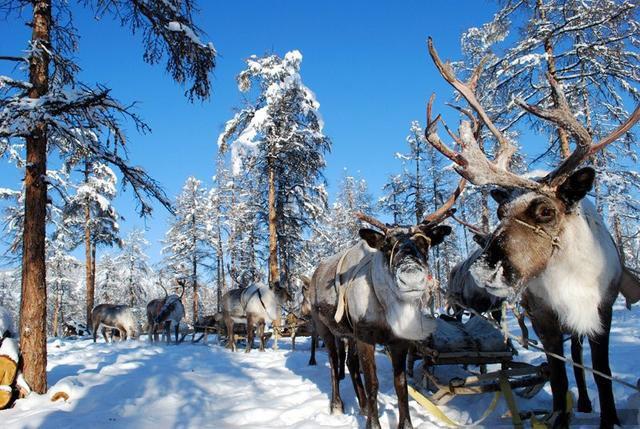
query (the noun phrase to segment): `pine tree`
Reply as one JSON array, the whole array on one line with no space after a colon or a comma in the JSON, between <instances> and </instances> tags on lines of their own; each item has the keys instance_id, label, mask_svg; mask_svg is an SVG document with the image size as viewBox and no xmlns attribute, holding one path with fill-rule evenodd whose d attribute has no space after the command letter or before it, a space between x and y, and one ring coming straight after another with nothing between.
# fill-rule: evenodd
<instances>
[{"instance_id":1,"label":"pine tree","mask_svg":"<svg viewBox=\"0 0 640 429\"><path fill-rule=\"evenodd\" d=\"M91 325L91 313L95 303L95 263L97 246L107 246L120 245L118 215L111 203L116 196L116 189L117 179L113 171L106 165L100 162L92 162L86 158L82 161L82 181L75 186L76 194L67 199L63 210L65 215L64 226L67 235L77 238L71 243L71 248L75 248L83 242L85 247L86 322L87 326Z\"/></svg>"},{"instance_id":2,"label":"pine tree","mask_svg":"<svg viewBox=\"0 0 640 429\"><path fill-rule=\"evenodd\" d=\"M232 151L232 167L234 174L238 174L242 166L252 173L252 179L258 181L266 205L269 233L269 282L275 282L281 278L288 283L294 254L299 247L304 231L312 226L314 219L326 203L322 172L325 165L324 154L330 150L330 141L323 133L323 123L318 112L319 104L314 95L302 82L300 71L302 56L299 51L290 51L282 59L276 55L261 57L252 56L247 61L247 68L237 77L239 89L243 92L249 91L254 84L258 86L258 94L248 107L241 110L228 122L218 141L220 147L223 152L230 146Z\"/></svg>"},{"instance_id":3,"label":"pine tree","mask_svg":"<svg viewBox=\"0 0 640 429\"><path fill-rule=\"evenodd\" d=\"M148 257L146 251L149 245L148 241L144 238L144 231L140 229L133 229L122 242L122 251L114 257L114 262L119 271L119 277L122 281L121 290L121 294L117 302L125 304L135 308L143 306L146 297L149 284L153 277L153 271L148 261Z\"/></svg>"},{"instance_id":4,"label":"pine tree","mask_svg":"<svg viewBox=\"0 0 640 429\"><path fill-rule=\"evenodd\" d=\"M190 278L191 286L192 310L192 318L195 325L199 315L198 278L199 268L207 263L211 253L211 236L210 207L206 189L202 186L201 182L193 177L189 177L175 203L175 218L166 234L164 242L165 246L162 251L165 255L165 265L179 277Z\"/></svg>"}]
</instances>

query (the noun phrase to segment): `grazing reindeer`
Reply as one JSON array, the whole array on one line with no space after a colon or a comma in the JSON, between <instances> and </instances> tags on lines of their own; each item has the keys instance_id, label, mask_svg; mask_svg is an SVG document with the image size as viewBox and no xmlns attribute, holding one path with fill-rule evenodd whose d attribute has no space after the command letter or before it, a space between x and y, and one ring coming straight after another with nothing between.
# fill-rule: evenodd
<instances>
[{"instance_id":1,"label":"grazing reindeer","mask_svg":"<svg viewBox=\"0 0 640 429\"><path fill-rule=\"evenodd\" d=\"M228 291L222 298L223 315L229 339L227 347L234 351L236 350L234 327L234 323L246 324L247 342L245 352L249 353L253 345L254 335L254 329L256 325L260 342L260 351L264 351L266 339L264 333L265 325L277 319L283 305L292 299L291 295L285 287L281 287L277 281L274 286L270 287L261 283L255 283L245 288Z\"/></svg>"},{"instance_id":2,"label":"grazing reindeer","mask_svg":"<svg viewBox=\"0 0 640 429\"><path fill-rule=\"evenodd\" d=\"M576 144L575 151L550 173L537 180L516 175L508 170L508 164L515 149L491 121L480 105L471 88L458 80L449 66L442 63L430 39L429 51L441 74L465 99L496 138L499 146L494 162L489 161L479 147L477 135L468 121L461 122L458 140L462 149L456 152L445 146L437 135L436 127L438 120L432 121L430 116L431 100L428 109L427 139L432 145L455 163L457 172L476 185L496 185L492 195L499 205L497 213L500 223L490 236L487 244L471 269L479 284L496 296L518 298L521 294L523 305L546 351L563 356L563 332L574 336L587 335L590 344L594 369L607 375L611 374L608 351L613 304L620 290L630 302L637 301L640 284L622 265L615 243L592 203L584 198L592 187L596 174L593 168L577 168L587 159L626 133L640 118L640 105L632 114L629 119L604 139L594 144L588 131L572 114L560 84L548 75L549 82L557 108L547 111L518 100L518 104L531 114L549 121L572 136ZM568 426L569 414L566 410L567 376L564 362L549 356L555 426ZM610 380L595 374L601 408L600 427L610 428L619 423ZM579 398L578 409L590 409L589 399Z\"/></svg>"},{"instance_id":3,"label":"grazing reindeer","mask_svg":"<svg viewBox=\"0 0 640 429\"><path fill-rule=\"evenodd\" d=\"M91 320L93 340L95 344L98 333L98 329L102 326L102 334L106 342L109 342L106 332L114 329L118 331L121 340L126 340L128 337L136 339L138 335L138 329L136 320L131 308L127 305L101 304L94 307L91 314Z\"/></svg>"},{"instance_id":4,"label":"grazing reindeer","mask_svg":"<svg viewBox=\"0 0 640 429\"><path fill-rule=\"evenodd\" d=\"M165 293L165 297L151 300L147 305L146 309L148 330L149 342L159 342L158 329L162 327L156 320L162 309L169 295L165 287L161 283L160 285Z\"/></svg>"},{"instance_id":5,"label":"grazing reindeer","mask_svg":"<svg viewBox=\"0 0 640 429\"><path fill-rule=\"evenodd\" d=\"M155 319L155 324L164 327L164 333L168 345L171 341L171 325L173 325L175 330L175 341L177 345L179 342L179 336L180 322L185 315L184 307L181 300L185 292L185 282L181 280L178 280L178 284L183 288L180 296L173 294L167 296L158 314Z\"/></svg>"},{"instance_id":6,"label":"grazing reindeer","mask_svg":"<svg viewBox=\"0 0 640 429\"><path fill-rule=\"evenodd\" d=\"M379 228L382 232L364 228L359 231L361 241L343 252L322 261L313 274L309 292L314 323L327 348L331 367L332 393L330 407L331 413L344 412L339 390L340 367L336 339L350 338L350 344L347 365L362 413L367 416L367 428L380 428L377 402L378 384L375 361L375 344L388 345L393 365L394 383L399 405L399 428L411 428L405 370L408 346L407 340L423 340L436 330L436 321L421 312L421 301L434 284L428 265L428 250L441 243L451 231L451 227L437 225L452 213L451 207L464 186L462 180L456 193L437 211L415 226L387 226L372 218L359 213L359 218ZM360 375L360 364L364 373L366 393Z\"/></svg>"}]
</instances>

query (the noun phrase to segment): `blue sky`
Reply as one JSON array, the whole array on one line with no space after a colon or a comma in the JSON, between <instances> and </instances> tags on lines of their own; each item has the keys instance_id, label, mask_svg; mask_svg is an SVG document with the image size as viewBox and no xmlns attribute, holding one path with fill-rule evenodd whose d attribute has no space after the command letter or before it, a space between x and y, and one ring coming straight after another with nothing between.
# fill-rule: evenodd
<instances>
[{"instance_id":1,"label":"blue sky","mask_svg":"<svg viewBox=\"0 0 640 429\"><path fill-rule=\"evenodd\" d=\"M183 95L184 89L173 82L162 64L152 66L143 62L141 34L132 35L116 21L109 18L96 21L88 9L74 5L75 23L81 36L77 59L82 69L81 80L90 84L101 83L113 89L112 95L124 102L139 101L136 112L151 126L152 134L140 135L129 125L130 161L146 168L151 175L161 182L170 196L175 196L188 176L193 175L208 184L215 173L216 138L242 99L234 79L244 66L244 59L251 55L272 52L282 55L289 50L298 49L303 53L302 76L305 84L316 93L325 122L325 131L333 140L333 149L327 160L326 176L332 194L345 170L365 178L376 196L389 173L400 171L400 164L392 155L406 149L405 140L411 120L424 122L425 104L432 91L439 96L438 110L452 93L433 66L426 50L426 38L432 35L442 57L456 59L459 55L459 36L468 27L480 25L491 18L496 9L494 2L478 0L447 2L415 1L400 2L378 1L324 1L320 2L264 1L230 2L199 0L201 11L196 20L218 50L219 56L213 78L213 95L209 101L190 104ZM125 232L134 227L145 227L153 247L148 251L153 261L160 258L160 240L167 228L168 214L159 205L153 218L143 221L136 215L132 192L126 191L117 199L116 206L124 217L123 228ZM0 55L15 55L25 48L30 33L25 25L26 17L0 22ZM3 161L0 165L0 187L18 188L20 176L14 167ZM11 73L6 64L0 64L0 74Z\"/></svg>"}]
</instances>

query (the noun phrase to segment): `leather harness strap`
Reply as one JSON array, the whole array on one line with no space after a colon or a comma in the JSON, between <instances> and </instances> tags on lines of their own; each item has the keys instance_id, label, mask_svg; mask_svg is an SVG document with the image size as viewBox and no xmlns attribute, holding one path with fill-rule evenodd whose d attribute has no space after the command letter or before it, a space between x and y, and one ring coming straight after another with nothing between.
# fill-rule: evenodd
<instances>
[{"instance_id":1,"label":"leather harness strap","mask_svg":"<svg viewBox=\"0 0 640 429\"><path fill-rule=\"evenodd\" d=\"M520 219L513 217L514 221L519 224L533 230L536 234L542 237L549 239L553 248L558 250L561 249L559 236L554 236L550 234L545 230L539 226L532 225Z\"/></svg>"}]
</instances>

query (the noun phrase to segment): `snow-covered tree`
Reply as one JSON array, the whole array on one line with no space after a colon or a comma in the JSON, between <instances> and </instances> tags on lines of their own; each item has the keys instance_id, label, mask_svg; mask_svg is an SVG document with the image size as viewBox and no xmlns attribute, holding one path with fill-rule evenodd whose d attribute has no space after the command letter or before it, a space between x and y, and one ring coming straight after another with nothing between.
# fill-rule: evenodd
<instances>
[{"instance_id":1,"label":"snow-covered tree","mask_svg":"<svg viewBox=\"0 0 640 429\"><path fill-rule=\"evenodd\" d=\"M26 49L17 46L16 51L25 52L24 56L3 54L0 61L8 61L29 67L15 67L16 73L28 76L0 76L0 155L5 155L21 141L25 141L25 208L20 331L25 378L36 393L46 392L46 303L45 256L46 210L48 198L47 158L49 153L56 152L64 157L79 153L116 166L139 199L142 214L150 212L149 197L156 198L169 207L169 202L157 183L139 167L131 167L124 156L125 134L120 122L121 118L128 118L141 130L149 129L130 109L129 104L117 102L107 87L86 85L77 80L79 66L74 62L79 36L73 22L69 2L9 0L0 3L5 20L15 19L15 25L21 25L21 18L27 14L32 36ZM97 19L109 16L117 17L123 26L144 34L144 61L154 64L167 57L166 68L174 80L181 84L189 83L188 98L208 98L210 91L209 74L214 67L216 52L213 45L204 43L197 37L201 32L193 22L194 0L168 0L162 1L124 0L112 1L98 0L84 4L92 8Z\"/></svg>"},{"instance_id":2,"label":"snow-covered tree","mask_svg":"<svg viewBox=\"0 0 640 429\"><path fill-rule=\"evenodd\" d=\"M146 305L146 293L149 283L153 278L153 271L149 263L149 259L146 253L149 243L144 236L144 231L140 229L133 229L122 242L122 251L114 257L114 261L119 270L119 277L122 282L120 295L116 297L118 303L126 304L132 307L140 307Z\"/></svg>"},{"instance_id":3,"label":"snow-covered tree","mask_svg":"<svg viewBox=\"0 0 640 429\"><path fill-rule=\"evenodd\" d=\"M117 179L113 171L106 164L99 162L92 162L85 158L82 163L83 167L82 172L83 180L75 186L76 193L68 198L63 209L64 215L64 234L75 238L70 246L74 248L83 243L85 248L85 270L86 302L85 309L87 326L90 326L91 312L95 304L94 300L95 292L95 263L97 246L111 246L120 244L119 232L118 215L111 202L117 195L116 187Z\"/></svg>"},{"instance_id":4,"label":"snow-covered tree","mask_svg":"<svg viewBox=\"0 0 640 429\"><path fill-rule=\"evenodd\" d=\"M202 185L200 181L193 177L189 177L175 203L175 216L165 236L164 242L165 246L162 251L165 256L165 266L178 277L190 279L191 287L190 293L192 300L192 317L194 324L200 315L199 310L198 286L199 282L199 273L203 267L209 268L211 264L205 264L210 258L212 253L211 244L212 225L211 220L210 202L207 195L207 191Z\"/></svg>"},{"instance_id":5,"label":"snow-covered tree","mask_svg":"<svg viewBox=\"0 0 640 429\"><path fill-rule=\"evenodd\" d=\"M54 336L60 336L60 329L66 318L74 319L73 309L78 309L81 300L76 293L78 288L80 262L74 257L68 254L67 249L67 244L57 240L53 240L48 247L47 268L47 282L49 293L48 299L50 312L50 321L51 331Z\"/></svg>"},{"instance_id":6,"label":"snow-covered tree","mask_svg":"<svg viewBox=\"0 0 640 429\"><path fill-rule=\"evenodd\" d=\"M247 68L237 77L239 89L247 93L253 85L257 86L256 96L228 122L218 140L219 146L223 152L231 145L233 174L239 174L242 167L251 173L254 180L258 182L267 210L266 217L269 229L269 281L273 282L283 277L284 281L288 282L295 252L301 244L304 231L313 225L314 220L326 204L326 195L322 181L322 170L325 165L324 154L330 150L330 140L323 133L323 123L318 112L319 106L314 94L303 84L300 74L302 55L297 51L290 51L282 59L276 55L261 57L252 56L247 61Z\"/></svg>"},{"instance_id":7,"label":"snow-covered tree","mask_svg":"<svg viewBox=\"0 0 640 429\"><path fill-rule=\"evenodd\" d=\"M355 215L358 211L372 216L375 212L373 199L368 190L367 182L345 173L341 181L336 199L329 210L325 213L320 223L314 231L312 238L307 247L308 272L314 269L319 260L339 252L355 244L360 239L358 232L364 225Z\"/></svg>"}]
</instances>

